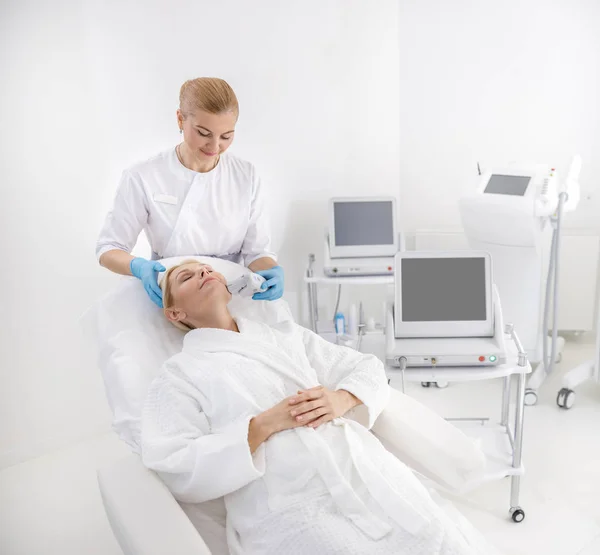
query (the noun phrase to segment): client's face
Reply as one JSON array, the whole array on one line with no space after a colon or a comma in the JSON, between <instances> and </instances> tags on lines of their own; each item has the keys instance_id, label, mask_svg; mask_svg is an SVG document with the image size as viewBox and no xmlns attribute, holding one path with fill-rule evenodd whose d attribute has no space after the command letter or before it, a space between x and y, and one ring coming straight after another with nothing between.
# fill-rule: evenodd
<instances>
[{"instance_id":1,"label":"client's face","mask_svg":"<svg viewBox=\"0 0 600 555\"><path fill-rule=\"evenodd\" d=\"M199 263L186 263L174 269L169 278L169 286L172 298L171 306L167 307L167 317L193 324L198 322L208 315L229 302L231 295L226 286L226 281L223 275L213 270L211 266Z\"/></svg>"}]
</instances>

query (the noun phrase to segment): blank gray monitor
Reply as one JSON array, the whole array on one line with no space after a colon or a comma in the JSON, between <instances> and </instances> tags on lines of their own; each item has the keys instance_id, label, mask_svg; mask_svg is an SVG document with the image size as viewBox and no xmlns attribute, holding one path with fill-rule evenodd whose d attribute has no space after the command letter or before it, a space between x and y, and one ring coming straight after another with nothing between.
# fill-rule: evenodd
<instances>
[{"instance_id":1,"label":"blank gray monitor","mask_svg":"<svg viewBox=\"0 0 600 555\"><path fill-rule=\"evenodd\" d=\"M394 245L394 240L393 212L394 208L392 201L346 202L334 202L334 220L335 246L373 245Z\"/></svg>"},{"instance_id":2,"label":"blank gray monitor","mask_svg":"<svg viewBox=\"0 0 600 555\"><path fill-rule=\"evenodd\" d=\"M402 321L410 322L486 321L487 317L486 304L486 285L485 258L409 258L401 260L402 290Z\"/></svg>"},{"instance_id":3,"label":"blank gray monitor","mask_svg":"<svg viewBox=\"0 0 600 555\"><path fill-rule=\"evenodd\" d=\"M524 196L530 181L531 181L531 176L522 176L504 175L492 174L483 193L510 195L517 196Z\"/></svg>"}]
</instances>

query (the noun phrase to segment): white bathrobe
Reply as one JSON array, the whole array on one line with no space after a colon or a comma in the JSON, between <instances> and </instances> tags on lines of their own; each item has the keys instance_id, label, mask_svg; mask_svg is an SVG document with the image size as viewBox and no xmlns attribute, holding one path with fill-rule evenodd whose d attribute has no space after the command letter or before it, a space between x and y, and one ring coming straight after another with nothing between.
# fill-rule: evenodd
<instances>
[{"instance_id":1,"label":"white bathrobe","mask_svg":"<svg viewBox=\"0 0 600 555\"><path fill-rule=\"evenodd\" d=\"M363 402L359 409L368 411L369 428L387 404L389 389L382 364L376 357L328 343L314 333L290 321L272 326L236 317L240 333L217 329L195 329L186 335L182 352L169 360L149 390L142 423L142 454L145 465L158 472L178 501L198 503L224 496L227 510L227 539L231 555L373 555L404 554L483 555L488 552L479 542L479 535L470 527L457 527L431 498L423 484L364 427L349 418L339 418L315 429L303 427L274 434L251 455L248 442L249 420L288 397L319 384L333 390L346 389ZM207 417L211 434L202 433Z\"/></svg>"}]
</instances>

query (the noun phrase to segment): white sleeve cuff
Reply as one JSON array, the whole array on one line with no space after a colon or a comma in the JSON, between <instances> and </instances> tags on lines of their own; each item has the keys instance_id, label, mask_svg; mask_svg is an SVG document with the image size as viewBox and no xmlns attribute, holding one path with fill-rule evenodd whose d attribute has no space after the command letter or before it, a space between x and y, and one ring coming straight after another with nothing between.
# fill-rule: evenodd
<instances>
[{"instance_id":1,"label":"white sleeve cuff","mask_svg":"<svg viewBox=\"0 0 600 555\"><path fill-rule=\"evenodd\" d=\"M254 454L251 453L248 441L249 428L250 420L256 415L249 415L244 418L233 423L218 432L218 433L231 438L227 451L227 458L231 464L231 471L236 473L237 475L233 481L237 483L237 489L264 475L265 469L265 461L264 444L261 444ZM224 473L229 472L229 468L223 468Z\"/></svg>"},{"instance_id":2,"label":"white sleeve cuff","mask_svg":"<svg viewBox=\"0 0 600 555\"><path fill-rule=\"evenodd\" d=\"M363 404L356 406L347 413L347 416L359 422L368 429L371 429L378 417L388 404L390 395L390 386L386 383L379 388L372 390L354 382L339 383L335 390L345 390L357 397Z\"/></svg>"},{"instance_id":3,"label":"white sleeve cuff","mask_svg":"<svg viewBox=\"0 0 600 555\"><path fill-rule=\"evenodd\" d=\"M102 255L107 252L113 250L121 250L126 253L131 254L131 253L122 247L120 246L113 245L107 244L97 248L96 253L96 257L98 261L99 261Z\"/></svg>"},{"instance_id":4,"label":"white sleeve cuff","mask_svg":"<svg viewBox=\"0 0 600 555\"><path fill-rule=\"evenodd\" d=\"M261 258L272 258L277 264L277 258L275 254L271 252L263 252L258 254L250 254L244 255L244 263L246 267L247 267L255 261Z\"/></svg>"}]
</instances>

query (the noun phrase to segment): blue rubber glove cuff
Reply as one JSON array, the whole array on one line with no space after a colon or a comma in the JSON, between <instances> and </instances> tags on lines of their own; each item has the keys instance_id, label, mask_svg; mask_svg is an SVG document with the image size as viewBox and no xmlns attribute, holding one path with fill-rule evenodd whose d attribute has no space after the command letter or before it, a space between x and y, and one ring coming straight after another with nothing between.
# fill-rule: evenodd
<instances>
[{"instance_id":1,"label":"blue rubber glove cuff","mask_svg":"<svg viewBox=\"0 0 600 555\"><path fill-rule=\"evenodd\" d=\"M145 290L150 298L159 308L163 308L162 293L157 281L157 273L166 269L163 265L156 261L150 261L140 257L136 257L130 261L130 270L133 276L141 280Z\"/></svg>"},{"instance_id":2,"label":"blue rubber glove cuff","mask_svg":"<svg viewBox=\"0 0 600 555\"><path fill-rule=\"evenodd\" d=\"M255 272L255 273L264 277L266 281L262 284L263 292L255 293L252 298L255 300L267 300L271 301L276 300L282 297L284 290L284 269L280 266L275 266L275 267L265 270Z\"/></svg>"}]
</instances>

